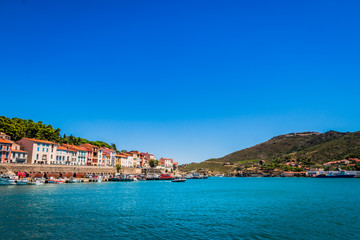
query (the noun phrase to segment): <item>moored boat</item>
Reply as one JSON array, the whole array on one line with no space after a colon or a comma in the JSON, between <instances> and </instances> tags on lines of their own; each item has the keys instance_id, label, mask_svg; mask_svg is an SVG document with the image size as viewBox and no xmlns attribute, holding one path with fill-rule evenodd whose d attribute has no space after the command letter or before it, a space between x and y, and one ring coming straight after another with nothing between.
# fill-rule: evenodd
<instances>
[{"instance_id":1,"label":"moored boat","mask_svg":"<svg viewBox=\"0 0 360 240\"><path fill-rule=\"evenodd\" d=\"M74 178L71 178L65 181L67 183L80 183L81 181L76 178L72 177Z\"/></svg>"},{"instance_id":2,"label":"moored boat","mask_svg":"<svg viewBox=\"0 0 360 240\"><path fill-rule=\"evenodd\" d=\"M29 185L41 185L45 183L39 180L37 180L35 181L28 182Z\"/></svg>"},{"instance_id":3,"label":"moored boat","mask_svg":"<svg viewBox=\"0 0 360 240\"><path fill-rule=\"evenodd\" d=\"M119 182L117 181L125 182L129 182L134 181L134 178L130 176L122 175L118 175L118 176L110 178L109 181L114 181Z\"/></svg>"},{"instance_id":4,"label":"moored boat","mask_svg":"<svg viewBox=\"0 0 360 240\"><path fill-rule=\"evenodd\" d=\"M96 180L96 181L100 183L101 181L102 183L102 176L98 176Z\"/></svg>"},{"instance_id":5,"label":"moored boat","mask_svg":"<svg viewBox=\"0 0 360 240\"><path fill-rule=\"evenodd\" d=\"M197 173L193 173L190 175L190 179L206 179L209 177L206 175L201 175ZM188 177L189 176L185 177L188 178Z\"/></svg>"},{"instance_id":6,"label":"moored boat","mask_svg":"<svg viewBox=\"0 0 360 240\"><path fill-rule=\"evenodd\" d=\"M161 174L159 178L157 179L160 180L172 180L175 178L170 174Z\"/></svg>"},{"instance_id":7,"label":"moored boat","mask_svg":"<svg viewBox=\"0 0 360 240\"><path fill-rule=\"evenodd\" d=\"M0 185L16 185L16 181L15 179L8 176L1 176L0 179Z\"/></svg>"},{"instance_id":8,"label":"moored boat","mask_svg":"<svg viewBox=\"0 0 360 240\"><path fill-rule=\"evenodd\" d=\"M172 181L173 182L185 182L186 180L186 178L179 177L175 177Z\"/></svg>"},{"instance_id":9,"label":"moored boat","mask_svg":"<svg viewBox=\"0 0 360 240\"><path fill-rule=\"evenodd\" d=\"M61 184L64 182L62 180L56 179L49 179L48 178L47 183L56 184Z\"/></svg>"},{"instance_id":10,"label":"moored boat","mask_svg":"<svg viewBox=\"0 0 360 240\"><path fill-rule=\"evenodd\" d=\"M353 174L349 174L345 171L341 170L339 174L333 173L331 172L327 174L321 174L316 176L316 178L353 178L356 176Z\"/></svg>"},{"instance_id":11,"label":"moored boat","mask_svg":"<svg viewBox=\"0 0 360 240\"><path fill-rule=\"evenodd\" d=\"M28 184L28 180L26 179L19 179L21 180L17 180L16 183L18 185L27 185Z\"/></svg>"}]
</instances>

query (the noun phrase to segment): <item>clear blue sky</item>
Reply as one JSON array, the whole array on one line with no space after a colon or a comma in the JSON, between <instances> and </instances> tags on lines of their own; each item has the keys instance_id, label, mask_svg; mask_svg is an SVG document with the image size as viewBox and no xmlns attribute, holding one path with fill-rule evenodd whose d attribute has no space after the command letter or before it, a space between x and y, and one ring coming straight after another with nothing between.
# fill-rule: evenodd
<instances>
[{"instance_id":1,"label":"clear blue sky","mask_svg":"<svg viewBox=\"0 0 360 240\"><path fill-rule=\"evenodd\" d=\"M61 128L63 133L90 139L116 143L119 149L136 149L153 153L160 157L171 157L181 163L198 162L213 157L220 157L233 151L248 147L280 134L303 131L360 131L359 91L360 87L360 1L239 1L138 1L134 0L114 1L59 1L5 0L0 2L0 86L2 103L0 109L0 115L31 119Z\"/></svg>"}]
</instances>

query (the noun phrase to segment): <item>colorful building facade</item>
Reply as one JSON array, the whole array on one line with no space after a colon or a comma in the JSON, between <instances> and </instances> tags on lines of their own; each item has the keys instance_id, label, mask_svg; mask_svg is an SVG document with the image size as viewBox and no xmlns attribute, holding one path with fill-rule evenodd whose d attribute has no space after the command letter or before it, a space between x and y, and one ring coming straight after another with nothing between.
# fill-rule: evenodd
<instances>
[{"instance_id":1,"label":"colorful building facade","mask_svg":"<svg viewBox=\"0 0 360 240\"><path fill-rule=\"evenodd\" d=\"M56 156L58 144L50 141L42 140L27 138L22 138L22 139L16 142L16 143L20 145L22 150L28 152L27 161L27 163L34 164L55 164L56 160Z\"/></svg>"},{"instance_id":2,"label":"colorful building facade","mask_svg":"<svg viewBox=\"0 0 360 240\"><path fill-rule=\"evenodd\" d=\"M87 158L86 165L93 166L97 166L99 161L99 147L96 146L91 144L81 144L80 147L85 148L87 152Z\"/></svg>"},{"instance_id":3,"label":"colorful building facade","mask_svg":"<svg viewBox=\"0 0 360 240\"><path fill-rule=\"evenodd\" d=\"M11 163L26 163L27 161L28 153L25 151L17 149L12 149L11 154Z\"/></svg>"},{"instance_id":4,"label":"colorful building facade","mask_svg":"<svg viewBox=\"0 0 360 240\"><path fill-rule=\"evenodd\" d=\"M11 163L11 147L13 142L10 141L5 139L0 139L0 163Z\"/></svg>"}]
</instances>

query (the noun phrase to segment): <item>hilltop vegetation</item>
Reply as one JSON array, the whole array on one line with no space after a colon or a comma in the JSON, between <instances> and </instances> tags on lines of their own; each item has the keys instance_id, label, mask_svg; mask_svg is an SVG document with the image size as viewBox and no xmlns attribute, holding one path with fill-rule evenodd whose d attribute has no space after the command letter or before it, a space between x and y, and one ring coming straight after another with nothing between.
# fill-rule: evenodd
<instances>
[{"instance_id":1,"label":"hilltop vegetation","mask_svg":"<svg viewBox=\"0 0 360 240\"><path fill-rule=\"evenodd\" d=\"M197 169L207 169L215 171L226 163L230 164L225 167L226 172L232 171L236 169L242 169L259 164L261 159L263 163L262 168L270 168L268 169L281 168L287 170L302 170L297 167L286 166L285 163L289 162L293 162L299 165L307 167L317 167L326 162L348 158L360 158L360 132L356 132L352 133L348 132L344 133L334 131L330 131L325 133L310 132L286 134L275 137L265 142L243 150L237 151L220 158L215 158L199 163L186 164L179 167L186 172Z\"/></svg>"},{"instance_id":2,"label":"hilltop vegetation","mask_svg":"<svg viewBox=\"0 0 360 240\"><path fill-rule=\"evenodd\" d=\"M89 143L95 145L99 147L107 147L116 150L116 144L109 144L102 141L91 141L83 138L71 136L66 136L66 134L61 135L61 129L57 128L55 129L52 125L48 125L44 124L40 121L36 122L30 119L29 120L17 118L8 118L4 116L0 116L0 131L10 135L12 140L15 141L19 140L24 137L29 138L35 138L41 140L46 140L55 142L60 144L65 143L72 144L77 146L84 143Z\"/></svg>"}]
</instances>

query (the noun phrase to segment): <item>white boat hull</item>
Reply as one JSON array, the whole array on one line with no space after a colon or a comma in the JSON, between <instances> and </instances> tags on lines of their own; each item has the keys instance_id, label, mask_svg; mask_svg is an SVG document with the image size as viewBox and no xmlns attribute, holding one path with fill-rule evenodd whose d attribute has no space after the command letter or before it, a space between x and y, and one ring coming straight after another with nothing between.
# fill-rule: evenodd
<instances>
[{"instance_id":1,"label":"white boat hull","mask_svg":"<svg viewBox=\"0 0 360 240\"><path fill-rule=\"evenodd\" d=\"M16 185L16 183L14 179L4 178L0 178L0 185Z\"/></svg>"}]
</instances>

